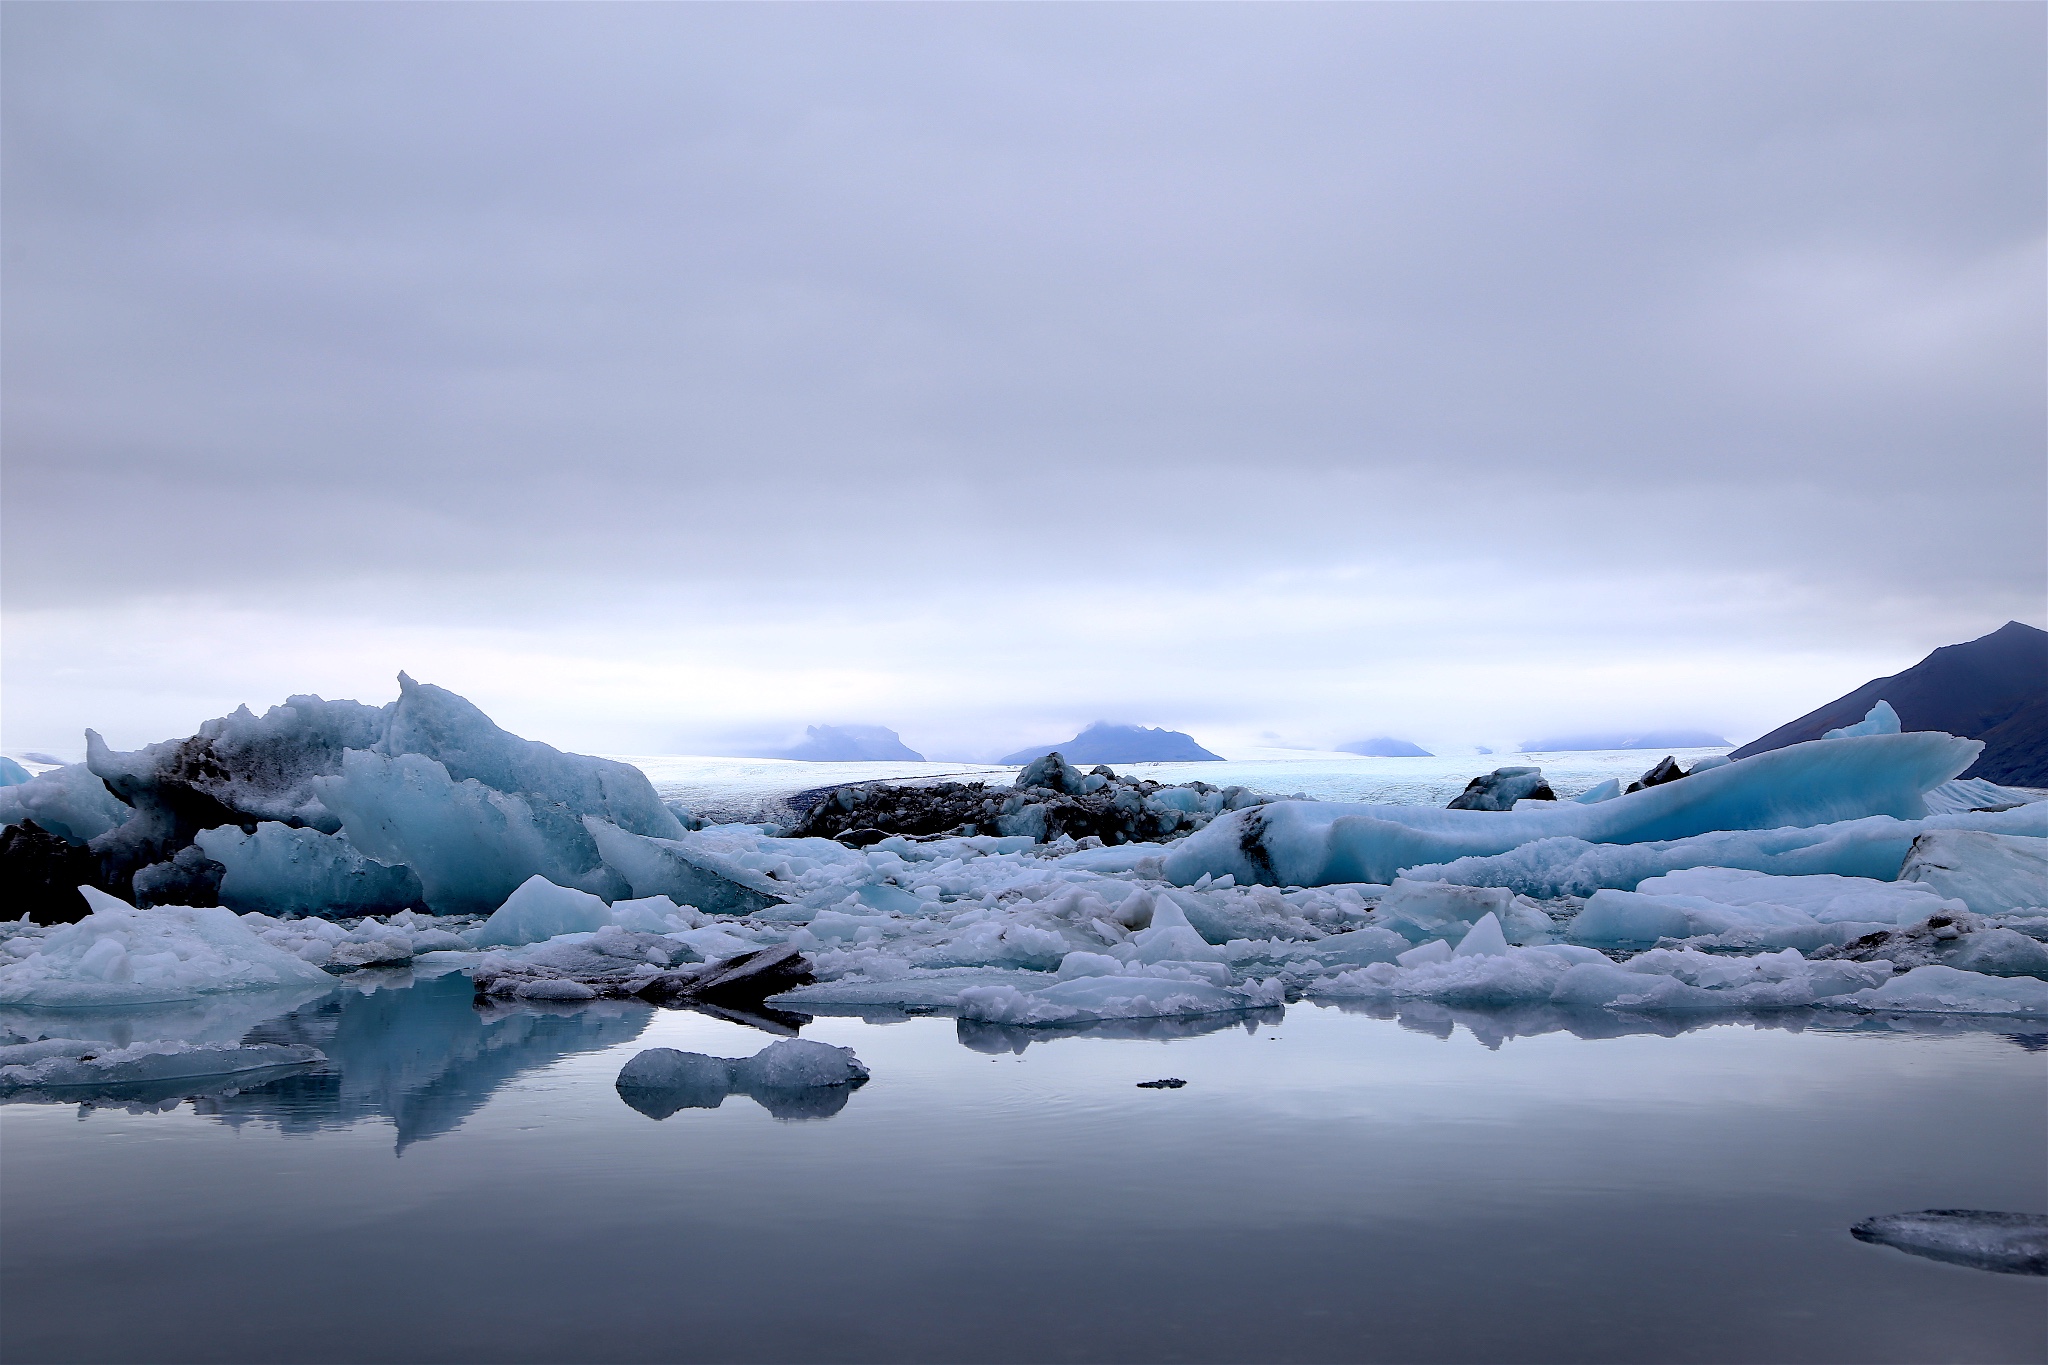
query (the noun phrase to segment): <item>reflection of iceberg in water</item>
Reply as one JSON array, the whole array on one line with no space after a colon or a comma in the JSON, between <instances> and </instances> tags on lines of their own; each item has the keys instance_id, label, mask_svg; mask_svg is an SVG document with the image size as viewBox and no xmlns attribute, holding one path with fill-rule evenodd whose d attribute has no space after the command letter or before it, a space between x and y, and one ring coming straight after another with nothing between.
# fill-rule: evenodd
<instances>
[{"instance_id":1,"label":"reflection of iceberg in water","mask_svg":"<svg viewBox=\"0 0 2048 1365\"><path fill-rule=\"evenodd\" d=\"M987 1054L1022 1054L1031 1044L1044 1044L1064 1038L1079 1037L1161 1041L1195 1037L1240 1028L1253 1033L1262 1025L1278 1025L1284 1017L1284 1008L1278 1006L1233 1012L1186 1016L1099 1020L1069 1025L1038 1025L1022 1027L962 1018L956 1020L957 1040L965 1048Z\"/></svg>"},{"instance_id":2,"label":"reflection of iceberg in water","mask_svg":"<svg viewBox=\"0 0 2048 1365\"><path fill-rule=\"evenodd\" d=\"M229 1046L240 1043L251 1029L330 994L337 986L327 983L259 991L227 992L156 1004L85 1009L46 1010L15 1007L0 1008L0 1032L20 1039L67 1038L106 1044L118 1048L149 1040L170 1039L195 1045Z\"/></svg>"},{"instance_id":3,"label":"reflection of iceberg in water","mask_svg":"<svg viewBox=\"0 0 2048 1365\"><path fill-rule=\"evenodd\" d=\"M510 1079L576 1053L599 1050L637 1037L654 1011L638 1000L594 1002L572 1010L501 1009L484 1016L473 1007L474 989L466 975L458 973L369 991L345 989L249 1030L246 1042L306 1044L320 1049L329 1058L325 1067L235 1095L195 1101L195 1109L234 1126L253 1121L275 1124L283 1132L305 1132L348 1126L365 1120L388 1119L397 1129L397 1148L456 1129Z\"/></svg>"},{"instance_id":4,"label":"reflection of iceberg in water","mask_svg":"<svg viewBox=\"0 0 2048 1365\"><path fill-rule=\"evenodd\" d=\"M1733 1025L1762 1030L1934 1034L1996 1034L2029 1051L2043 1048L2044 1035L2017 1031L2037 1022L1992 1016L1881 1014L1852 1015L1815 1009L1703 1012L1680 1015L1629 1015L1607 1010L1585 1010L1538 1003L1490 1008L1450 1007L1431 1000L1317 1000L1321 1007L1393 1021L1406 1030L1449 1040L1460 1025L1491 1051L1513 1039L1562 1032L1590 1041L1642 1035L1673 1037L1705 1029Z\"/></svg>"}]
</instances>

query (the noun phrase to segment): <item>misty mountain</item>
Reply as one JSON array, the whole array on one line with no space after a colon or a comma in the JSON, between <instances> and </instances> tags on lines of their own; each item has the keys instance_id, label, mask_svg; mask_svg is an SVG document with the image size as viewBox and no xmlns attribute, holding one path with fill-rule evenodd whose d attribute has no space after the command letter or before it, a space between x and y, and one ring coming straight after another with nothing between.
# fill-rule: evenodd
<instances>
[{"instance_id":1,"label":"misty mountain","mask_svg":"<svg viewBox=\"0 0 2048 1365\"><path fill-rule=\"evenodd\" d=\"M1337 746L1339 751L1364 756L1395 757L1433 757L1431 753L1407 741L1387 736L1381 736L1375 738L1355 741Z\"/></svg>"},{"instance_id":2,"label":"misty mountain","mask_svg":"<svg viewBox=\"0 0 2048 1365\"><path fill-rule=\"evenodd\" d=\"M866 725L825 726L807 726L805 739L790 748L762 752L759 756L817 762L876 761L924 761L923 755L908 748L894 730L882 726Z\"/></svg>"},{"instance_id":3,"label":"misty mountain","mask_svg":"<svg viewBox=\"0 0 2048 1365\"><path fill-rule=\"evenodd\" d=\"M1068 762L1079 765L1155 762L1222 761L1221 757L1200 746L1192 737L1182 732L1097 721L1068 742L1033 746L1005 756L999 761L1006 764L1027 764L1056 749Z\"/></svg>"}]
</instances>

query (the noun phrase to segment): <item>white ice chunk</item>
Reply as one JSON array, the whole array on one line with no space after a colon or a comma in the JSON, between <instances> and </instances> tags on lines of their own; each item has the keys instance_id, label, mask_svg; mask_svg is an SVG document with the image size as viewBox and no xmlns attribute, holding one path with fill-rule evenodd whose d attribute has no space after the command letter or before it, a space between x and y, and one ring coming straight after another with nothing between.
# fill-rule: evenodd
<instances>
[{"instance_id":1,"label":"white ice chunk","mask_svg":"<svg viewBox=\"0 0 2048 1365\"><path fill-rule=\"evenodd\" d=\"M134 812L110 793L104 782L81 763L50 770L27 781L0 787L0 826L32 821L44 830L73 843L85 843L125 822Z\"/></svg>"},{"instance_id":2,"label":"white ice chunk","mask_svg":"<svg viewBox=\"0 0 2048 1365\"><path fill-rule=\"evenodd\" d=\"M637 931L667 934L701 928L707 921L707 917L693 907L679 906L665 894L649 897L614 901L611 907L612 921L623 928Z\"/></svg>"},{"instance_id":3,"label":"white ice chunk","mask_svg":"<svg viewBox=\"0 0 2048 1365\"><path fill-rule=\"evenodd\" d=\"M221 901L233 910L273 915L310 914L349 916L385 913L408 908L422 900L421 880L407 867L391 867L363 856L345 837L273 822L259 822L253 835L232 824L198 832L195 841L207 856L225 868L220 887Z\"/></svg>"},{"instance_id":4,"label":"white ice chunk","mask_svg":"<svg viewBox=\"0 0 2048 1365\"><path fill-rule=\"evenodd\" d=\"M1620 778L1609 778L1585 792L1569 799L1581 804L1597 804L1623 795L1623 787Z\"/></svg>"},{"instance_id":5,"label":"white ice chunk","mask_svg":"<svg viewBox=\"0 0 2048 1365\"><path fill-rule=\"evenodd\" d=\"M157 907L141 911L101 891L80 888L92 910L85 918L43 933L25 956L0 958L0 1004L55 1008L142 1004L177 1000L213 992L264 989L332 980L321 969L260 939L234 912L223 907Z\"/></svg>"},{"instance_id":6,"label":"white ice chunk","mask_svg":"<svg viewBox=\"0 0 2048 1365\"><path fill-rule=\"evenodd\" d=\"M1403 968L1413 968L1433 963L1448 961L1456 954L1448 941L1438 938L1396 955L1394 961Z\"/></svg>"},{"instance_id":7,"label":"white ice chunk","mask_svg":"<svg viewBox=\"0 0 2048 1365\"><path fill-rule=\"evenodd\" d=\"M1455 951L1456 957L1489 956L1504 956L1508 951L1508 945L1498 918L1490 912L1481 919L1464 935Z\"/></svg>"},{"instance_id":8,"label":"white ice chunk","mask_svg":"<svg viewBox=\"0 0 2048 1365\"><path fill-rule=\"evenodd\" d=\"M734 1081L744 1089L791 1089L849 1085L869 1078L868 1068L860 1062L852 1049L805 1039L786 1039L769 1045L754 1055L733 1063Z\"/></svg>"},{"instance_id":9,"label":"white ice chunk","mask_svg":"<svg viewBox=\"0 0 2048 1365\"><path fill-rule=\"evenodd\" d=\"M1967 830L1940 830L1917 835L1899 872L1901 883L1923 885L1938 894L1958 898L1978 914L1998 914L2033 908L2048 909L2048 838L2022 837Z\"/></svg>"},{"instance_id":10,"label":"white ice chunk","mask_svg":"<svg viewBox=\"0 0 2048 1365\"><path fill-rule=\"evenodd\" d=\"M1901 721L1893 707L1887 701L1879 700L1868 712L1863 720L1851 725L1828 730L1821 738L1829 740L1870 735L1895 735L1901 733Z\"/></svg>"},{"instance_id":11,"label":"white ice chunk","mask_svg":"<svg viewBox=\"0 0 2048 1365\"><path fill-rule=\"evenodd\" d=\"M1990 927L1963 935L1954 950L1946 955L1945 964L1962 970L1995 976L2031 976L2048 978L2048 946L2020 932L2005 927Z\"/></svg>"},{"instance_id":12,"label":"white ice chunk","mask_svg":"<svg viewBox=\"0 0 2048 1365\"><path fill-rule=\"evenodd\" d=\"M1928 1013L1985 1014L2048 1017L2048 982L2025 977L1995 977L1947 966L1931 965L1916 968L1873 988L1850 994L1848 1002L1865 1009Z\"/></svg>"},{"instance_id":13,"label":"white ice chunk","mask_svg":"<svg viewBox=\"0 0 2048 1365\"><path fill-rule=\"evenodd\" d=\"M1381 901L1373 922L1378 926L1402 934L1414 942L1445 935L1459 935L1488 914L1498 919L1508 914L1514 898L1511 892L1498 888L1466 886L1439 882L1413 882L1398 877Z\"/></svg>"},{"instance_id":14,"label":"white ice chunk","mask_svg":"<svg viewBox=\"0 0 2048 1365\"><path fill-rule=\"evenodd\" d=\"M558 884L593 890L609 888L592 843L578 820L556 820L544 831L531 805L521 796L496 790L471 779L456 782L441 763L415 753L391 757L352 749L342 755L342 774L313 780L320 799L339 818L352 846L386 865L405 865L419 876L427 903L438 913L481 913L502 902L523 881L538 874Z\"/></svg>"},{"instance_id":15,"label":"white ice chunk","mask_svg":"<svg viewBox=\"0 0 2048 1365\"><path fill-rule=\"evenodd\" d=\"M518 886L484 924L462 936L473 947L517 946L544 941L565 934L591 932L615 922L610 907L597 896L550 882L537 874Z\"/></svg>"}]
</instances>

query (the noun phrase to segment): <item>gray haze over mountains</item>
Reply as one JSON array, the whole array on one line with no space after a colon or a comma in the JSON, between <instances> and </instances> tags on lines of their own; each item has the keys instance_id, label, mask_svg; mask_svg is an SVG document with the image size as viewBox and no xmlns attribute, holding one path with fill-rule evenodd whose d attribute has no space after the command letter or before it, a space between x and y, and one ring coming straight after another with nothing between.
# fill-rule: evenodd
<instances>
[{"instance_id":1,"label":"gray haze over mountains","mask_svg":"<svg viewBox=\"0 0 2048 1365\"><path fill-rule=\"evenodd\" d=\"M304 690L383 703L400 668L456 689L515 731L598 752L758 751L820 716L886 717L927 753L999 752L1113 713L1191 731L1213 746L1334 745L1366 732L1504 747L1529 734L1706 726L1740 739L2007 619L2045 620L2044 12L2039 6L13 6L3 13L5 743L66 753L89 723L120 747L190 732L200 719Z\"/></svg>"}]
</instances>

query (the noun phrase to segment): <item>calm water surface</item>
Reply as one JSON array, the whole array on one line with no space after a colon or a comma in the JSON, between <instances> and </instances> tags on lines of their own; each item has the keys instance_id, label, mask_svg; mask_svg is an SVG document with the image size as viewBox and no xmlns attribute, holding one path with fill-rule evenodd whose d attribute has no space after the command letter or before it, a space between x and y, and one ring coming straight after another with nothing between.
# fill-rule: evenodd
<instances>
[{"instance_id":1,"label":"calm water surface","mask_svg":"<svg viewBox=\"0 0 2048 1365\"><path fill-rule=\"evenodd\" d=\"M239 1092L126 1104L12 1104L0 1111L0 1352L7 1361L2036 1361L2048 1359L2048 1281L1958 1268L1852 1240L1847 1227L1866 1215L1941 1206L2048 1211L2048 1038L1978 1026L1721 1023L1669 1037L1617 1023L1412 1010L1396 1020L1305 1005L1190 1037L1064 1036L961 1027L946 1019L815 1019L802 1034L857 1049L875 1079L804 1118L779 1118L745 1095L655 1120L624 1104L612 1083L621 1064L647 1045L746 1056L772 1039L735 1023L632 1005L480 1015L458 977L327 996L252 1027L257 1039L315 1042L332 1064ZM1138 1089L1135 1082L1172 1075L1185 1089Z\"/></svg>"}]
</instances>

